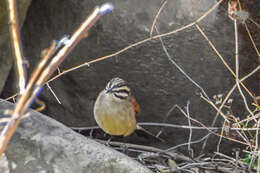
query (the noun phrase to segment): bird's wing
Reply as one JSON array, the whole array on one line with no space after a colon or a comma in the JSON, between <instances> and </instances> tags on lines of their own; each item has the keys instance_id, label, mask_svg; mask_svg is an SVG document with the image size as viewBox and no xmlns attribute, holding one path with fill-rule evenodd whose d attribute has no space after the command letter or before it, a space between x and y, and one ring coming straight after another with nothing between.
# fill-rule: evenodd
<instances>
[{"instance_id":1,"label":"bird's wing","mask_svg":"<svg viewBox=\"0 0 260 173\"><path fill-rule=\"evenodd\" d=\"M133 96L131 99L131 102L134 107L134 108L136 115L135 113L136 117L140 112L141 111L140 107L136 101L136 100Z\"/></svg>"}]
</instances>

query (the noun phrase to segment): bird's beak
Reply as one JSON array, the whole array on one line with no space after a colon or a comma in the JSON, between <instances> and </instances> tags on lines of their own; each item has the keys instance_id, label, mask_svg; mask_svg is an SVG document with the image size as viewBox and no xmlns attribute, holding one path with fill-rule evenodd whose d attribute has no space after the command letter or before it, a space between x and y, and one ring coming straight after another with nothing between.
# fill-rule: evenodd
<instances>
[{"instance_id":1,"label":"bird's beak","mask_svg":"<svg viewBox=\"0 0 260 173\"><path fill-rule=\"evenodd\" d=\"M112 88L106 88L105 91L107 93L111 92L112 90Z\"/></svg>"}]
</instances>

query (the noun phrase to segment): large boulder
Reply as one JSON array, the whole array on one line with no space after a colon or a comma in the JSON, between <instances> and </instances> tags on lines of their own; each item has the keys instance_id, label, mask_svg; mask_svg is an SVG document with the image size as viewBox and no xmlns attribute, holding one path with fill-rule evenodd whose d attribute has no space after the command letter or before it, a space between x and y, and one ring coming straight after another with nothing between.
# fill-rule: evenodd
<instances>
[{"instance_id":1,"label":"large boulder","mask_svg":"<svg viewBox=\"0 0 260 173\"><path fill-rule=\"evenodd\" d=\"M5 165L9 165L10 172L15 173L41 173L45 172L62 173L139 173L149 173L150 171L132 159L114 150L76 133L60 123L40 113L30 110L30 117L23 119L11 140L6 151L5 150L6 159L4 156L0 162L1 163L0 170L7 170ZM6 101L0 100L0 115L3 115L4 110L9 109L13 110L13 105ZM5 163L7 159L8 164Z\"/></svg>"}]
</instances>

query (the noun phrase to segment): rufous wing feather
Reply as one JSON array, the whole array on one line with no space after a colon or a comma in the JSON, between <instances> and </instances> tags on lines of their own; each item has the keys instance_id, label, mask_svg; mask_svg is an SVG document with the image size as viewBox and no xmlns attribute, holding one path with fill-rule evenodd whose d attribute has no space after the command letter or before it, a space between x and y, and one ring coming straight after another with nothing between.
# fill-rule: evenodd
<instances>
[{"instance_id":1,"label":"rufous wing feather","mask_svg":"<svg viewBox=\"0 0 260 173\"><path fill-rule=\"evenodd\" d=\"M135 98L133 96L131 99L131 103L133 104L136 115L137 116L140 112L141 111L140 107L137 102Z\"/></svg>"}]
</instances>

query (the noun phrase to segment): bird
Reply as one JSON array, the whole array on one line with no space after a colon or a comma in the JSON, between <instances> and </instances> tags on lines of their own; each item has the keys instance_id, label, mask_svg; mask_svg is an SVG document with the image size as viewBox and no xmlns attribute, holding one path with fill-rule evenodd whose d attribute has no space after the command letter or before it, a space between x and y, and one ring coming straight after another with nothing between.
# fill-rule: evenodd
<instances>
[{"instance_id":1,"label":"bird","mask_svg":"<svg viewBox=\"0 0 260 173\"><path fill-rule=\"evenodd\" d=\"M108 82L105 88L99 94L95 102L94 107L94 117L98 125L102 130L108 134L116 136L128 136L132 134L136 130L141 130L150 135L156 138L158 138L143 128L141 126L137 125L136 118L139 114L141 110L140 107L132 93L126 81L118 77L115 77ZM163 140L160 137L159 140Z\"/></svg>"}]
</instances>

